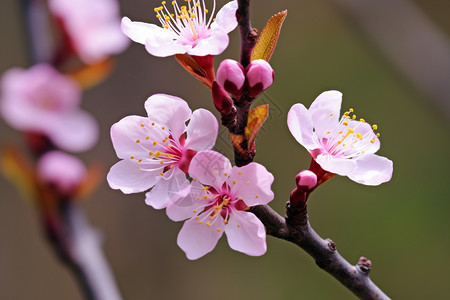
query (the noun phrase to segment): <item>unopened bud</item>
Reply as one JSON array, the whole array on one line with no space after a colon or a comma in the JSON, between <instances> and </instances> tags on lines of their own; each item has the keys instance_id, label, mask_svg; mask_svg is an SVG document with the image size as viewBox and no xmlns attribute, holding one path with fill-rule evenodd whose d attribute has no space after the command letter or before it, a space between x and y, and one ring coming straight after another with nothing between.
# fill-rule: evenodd
<instances>
[{"instance_id":1,"label":"unopened bud","mask_svg":"<svg viewBox=\"0 0 450 300\"><path fill-rule=\"evenodd\" d=\"M75 157L60 151L52 151L43 155L40 159L37 165L37 169L39 177L43 182L55 186L59 193L66 195L69 195L75 191L84 179L87 171L85 165L79 159Z\"/></svg>"},{"instance_id":2,"label":"unopened bud","mask_svg":"<svg viewBox=\"0 0 450 300\"><path fill-rule=\"evenodd\" d=\"M305 191L309 190L315 187L317 183L317 178L316 174L309 170L304 170L297 174L297 175L295 180L298 188Z\"/></svg>"},{"instance_id":3,"label":"unopened bud","mask_svg":"<svg viewBox=\"0 0 450 300\"><path fill-rule=\"evenodd\" d=\"M274 80L274 72L272 68L268 62L262 59L252 61L247 67L246 70L246 76L248 84L249 96L254 97L261 93L270 86L271 86Z\"/></svg>"},{"instance_id":4,"label":"unopened bud","mask_svg":"<svg viewBox=\"0 0 450 300\"><path fill-rule=\"evenodd\" d=\"M242 92L242 88L245 82L244 68L239 62L229 59L222 61L219 66L216 75L216 79L220 86L224 88L228 92L234 96L239 97L240 93Z\"/></svg>"},{"instance_id":5,"label":"unopened bud","mask_svg":"<svg viewBox=\"0 0 450 300\"><path fill-rule=\"evenodd\" d=\"M233 105L233 103L226 91L216 82L218 81L214 81L212 85L212 91L213 101L216 108L222 115L230 113L232 109Z\"/></svg>"}]
</instances>

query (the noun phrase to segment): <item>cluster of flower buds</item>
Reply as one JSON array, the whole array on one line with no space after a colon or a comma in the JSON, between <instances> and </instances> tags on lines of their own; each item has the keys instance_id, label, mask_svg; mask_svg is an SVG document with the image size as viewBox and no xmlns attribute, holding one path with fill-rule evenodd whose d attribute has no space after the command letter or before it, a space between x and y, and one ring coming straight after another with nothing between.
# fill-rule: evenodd
<instances>
[{"instance_id":1,"label":"cluster of flower buds","mask_svg":"<svg viewBox=\"0 0 450 300\"><path fill-rule=\"evenodd\" d=\"M274 71L268 62L262 59L254 60L245 68L237 61L231 59L227 59L222 61L218 68L216 78L217 84L213 84L213 95L214 103L219 112L224 113L228 113L231 111L232 101L227 93L231 94L235 101L239 101L244 93L253 99L255 97L271 86L274 80Z\"/></svg>"},{"instance_id":2,"label":"cluster of flower buds","mask_svg":"<svg viewBox=\"0 0 450 300\"><path fill-rule=\"evenodd\" d=\"M249 97L255 97L272 85L274 78L274 71L268 62L262 59L254 60L244 69L242 65L238 62L230 59L225 59L219 66L217 73L217 81L221 87L225 89L229 93L236 99L240 98L244 89L247 89Z\"/></svg>"}]
</instances>

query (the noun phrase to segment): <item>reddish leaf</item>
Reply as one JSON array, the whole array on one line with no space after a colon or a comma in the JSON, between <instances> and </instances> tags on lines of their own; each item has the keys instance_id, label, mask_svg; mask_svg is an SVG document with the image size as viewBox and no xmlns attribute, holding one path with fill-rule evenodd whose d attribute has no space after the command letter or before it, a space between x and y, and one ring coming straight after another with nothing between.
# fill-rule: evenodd
<instances>
[{"instance_id":1,"label":"reddish leaf","mask_svg":"<svg viewBox=\"0 0 450 300\"><path fill-rule=\"evenodd\" d=\"M269 109L269 105L268 104L264 104L253 109L249 112L248 118L247 125L245 129L245 138L247 139L248 143L248 149L252 149L253 146L258 133L261 127L267 118Z\"/></svg>"},{"instance_id":2,"label":"reddish leaf","mask_svg":"<svg viewBox=\"0 0 450 300\"><path fill-rule=\"evenodd\" d=\"M207 73L197 62L188 55L186 54L175 54L175 57L179 64L194 77L210 89L212 88L212 81L208 78Z\"/></svg>"}]
</instances>

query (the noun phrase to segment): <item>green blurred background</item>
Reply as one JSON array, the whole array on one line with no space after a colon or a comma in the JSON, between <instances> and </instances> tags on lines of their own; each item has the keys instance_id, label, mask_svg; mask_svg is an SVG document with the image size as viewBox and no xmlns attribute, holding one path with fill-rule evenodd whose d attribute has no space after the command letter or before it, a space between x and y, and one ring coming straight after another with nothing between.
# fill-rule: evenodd
<instances>
[{"instance_id":1,"label":"green blurred background","mask_svg":"<svg viewBox=\"0 0 450 300\"><path fill-rule=\"evenodd\" d=\"M265 165L275 176L273 188L277 197L270 205L282 215L297 173L309 166L310 156L291 136L286 125L286 114L293 104L300 102L307 106L324 90L337 89L344 93L343 109L353 107L358 116L379 125L382 144L379 154L394 160L394 176L390 182L377 187L367 187L337 176L316 190L310 198L309 211L311 224L322 237L334 239L342 256L355 264L362 255L373 261L372 279L393 299L450 299L449 282L450 258L448 172L450 166L449 114L396 68L365 31L363 25L334 0L303 1L261 0L252 2L252 25L262 30L267 19L278 11L289 9L271 64L276 72L274 84L257 102L271 104L271 115L257 141L256 161ZM83 206L92 223L104 233L106 251L124 299L197 299L204 297L215 299L353 299L352 295L332 277L318 268L304 251L288 242L269 237L267 255L253 258L231 250L223 237L215 250L198 261L189 261L175 243L181 224L170 221L163 212L144 205L144 194L125 195L109 188L105 179L100 187ZM117 57L114 73L105 82L85 92L83 106L100 121L102 138L94 149L79 156L87 163L101 161L106 172L117 160L109 138L109 127L123 117L131 114L145 115L143 104L147 97L155 93L167 93L182 97L189 102L192 109L203 107L214 111L209 91L180 68L173 58L157 58L147 54L143 46L133 43L126 52ZM32 205L23 200L11 184L0 176L0 299L82 299L73 277L57 260L41 235L38 218ZM1 39L0 73L14 66L28 67L28 62L23 19L16 0L2 0L0 5ZM417 7L450 39L450 2L416 0ZM155 22L153 8L160 3L155 1L121 0L122 13L134 20ZM10 141L23 145L21 135L0 120L0 144ZM216 61L239 57L239 41L238 30L230 35L230 46ZM217 147L231 158L227 133L222 129ZM440 101L448 103L450 95L446 93ZM384 24L383 16L378 16L380 25ZM404 11L390 11L401 16Z\"/></svg>"}]
</instances>

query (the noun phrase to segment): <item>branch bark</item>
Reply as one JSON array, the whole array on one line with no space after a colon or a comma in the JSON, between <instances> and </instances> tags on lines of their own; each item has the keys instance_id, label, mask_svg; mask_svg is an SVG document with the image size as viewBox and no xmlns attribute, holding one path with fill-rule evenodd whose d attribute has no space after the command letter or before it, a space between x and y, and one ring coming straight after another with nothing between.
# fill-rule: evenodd
<instances>
[{"instance_id":1,"label":"branch bark","mask_svg":"<svg viewBox=\"0 0 450 300\"><path fill-rule=\"evenodd\" d=\"M287 204L287 216L284 218L267 205L255 206L251 210L263 223L267 230L267 234L294 243L307 252L315 261L318 266L335 278L345 286L354 294L361 299L384 300L390 299L384 292L373 283L369 277L371 269L371 261L364 257L361 257L356 265L352 265L340 255L336 249L336 244L330 239L324 239L319 236L310 225L306 211L306 205L302 208L294 208Z\"/></svg>"}]
</instances>

